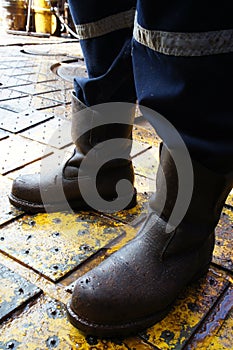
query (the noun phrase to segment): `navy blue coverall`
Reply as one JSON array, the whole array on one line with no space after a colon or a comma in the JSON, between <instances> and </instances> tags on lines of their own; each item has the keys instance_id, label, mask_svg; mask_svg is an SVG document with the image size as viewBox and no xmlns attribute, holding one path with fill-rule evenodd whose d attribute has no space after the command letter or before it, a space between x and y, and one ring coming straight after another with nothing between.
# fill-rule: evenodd
<instances>
[{"instance_id":1,"label":"navy blue coverall","mask_svg":"<svg viewBox=\"0 0 233 350\"><path fill-rule=\"evenodd\" d=\"M77 97L88 106L108 102L137 102L158 112L171 122L178 131L187 145L192 157L210 169L224 173L233 170L233 96L232 92L233 70L233 24L232 16L233 10L233 3L228 0L223 0L220 4L212 1L172 0L167 0L155 2L150 0L119 0L115 1L103 0L98 1L88 0L83 1L69 0L70 9L80 40L88 72L88 78L75 78L74 85ZM153 117L147 116L148 120L153 124ZM164 142L169 143L165 136Z\"/></svg>"}]
</instances>

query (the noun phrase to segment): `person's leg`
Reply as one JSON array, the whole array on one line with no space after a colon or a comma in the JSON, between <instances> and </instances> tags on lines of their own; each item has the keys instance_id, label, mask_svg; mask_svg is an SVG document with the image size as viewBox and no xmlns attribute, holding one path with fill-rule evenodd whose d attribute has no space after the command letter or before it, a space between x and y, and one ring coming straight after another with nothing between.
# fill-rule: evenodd
<instances>
[{"instance_id":1,"label":"person's leg","mask_svg":"<svg viewBox=\"0 0 233 350\"><path fill-rule=\"evenodd\" d=\"M233 58L232 35L232 21L230 13L233 9L233 5L226 0L220 7L215 4L187 1L176 1L171 4L167 1L158 3L154 14L149 11L152 5L152 1L138 1L138 9L137 24L134 29L133 58L137 95L140 104L160 113L173 125L183 138L190 152L191 157L211 169L218 172L227 172L233 169L233 141L232 134L233 126L231 92L230 86L233 74L233 67L232 62ZM146 113L145 117L148 117L167 145L171 144L165 127L160 130L156 124L157 120ZM147 64L141 65L142 60L146 60Z\"/></svg>"},{"instance_id":2,"label":"person's leg","mask_svg":"<svg viewBox=\"0 0 233 350\"><path fill-rule=\"evenodd\" d=\"M140 331L162 319L170 309L173 302L187 284L197 279L208 270L214 246L214 230L217 224L226 198L233 184L233 151L232 136L233 128L231 92L228 88L232 75L232 39L233 30L230 31L232 7L227 0L221 10L212 3L210 8L201 1L167 1L155 4L152 0L139 0L138 5L138 24L134 27L133 62L137 95L143 113L156 129L163 141L160 153L160 166L157 175L157 189L155 197L151 199L147 218L136 238L85 275L78 279L70 302L67 307L70 320L75 326L89 333L101 336L126 335Z\"/></svg>"},{"instance_id":3,"label":"person's leg","mask_svg":"<svg viewBox=\"0 0 233 350\"><path fill-rule=\"evenodd\" d=\"M96 175L89 172L80 176L80 166L88 153L96 145L111 139L122 139L121 145L118 143L119 154L122 150L122 159L111 161L101 168L97 180L97 185L98 194L106 200L113 201L118 195L116 191L116 184L121 180L126 178L132 185L134 181L133 167L130 159L130 155L134 110L125 108L121 115L108 116L103 114L92 113L91 107L101 104L123 102L135 103L136 99L132 67L131 46L132 34L135 10L135 1L129 0L111 2L104 0L98 2L91 0L83 1L70 0L69 5L81 44L88 72L88 78L74 77L74 92L72 96L72 132L73 140L76 146L73 156L66 163L62 169L58 169L55 163L54 171L49 173L45 171L41 174L21 176L15 180L9 198L12 204L29 212L67 210L69 206L73 209L85 209L91 207L102 210L96 202L96 198L89 198L88 204L83 196L87 191L86 198L90 197L89 192L96 193L91 187L92 179ZM131 190L125 196L124 202L127 203L126 207L136 205L136 192ZM101 161L103 157L102 150L96 152L96 157ZM109 150L108 159L112 160L111 155ZM119 113L123 110L119 106Z\"/></svg>"},{"instance_id":4,"label":"person's leg","mask_svg":"<svg viewBox=\"0 0 233 350\"><path fill-rule=\"evenodd\" d=\"M77 97L87 106L109 102L131 102L135 103L136 100L131 58L131 49L132 31L135 12L135 0L124 0L112 2L106 0L102 0L98 2L91 0L81 2L73 0L69 0L70 9L77 32L80 37L80 41L83 52L88 73L88 79L75 78L74 85Z\"/></svg>"}]
</instances>

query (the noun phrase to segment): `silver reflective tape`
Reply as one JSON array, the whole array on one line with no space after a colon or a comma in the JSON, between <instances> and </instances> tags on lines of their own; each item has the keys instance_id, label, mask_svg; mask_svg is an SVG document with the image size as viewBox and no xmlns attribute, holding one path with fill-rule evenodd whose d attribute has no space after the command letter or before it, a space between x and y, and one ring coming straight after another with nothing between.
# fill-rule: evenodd
<instances>
[{"instance_id":1,"label":"silver reflective tape","mask_svg":"<svg viewBox=\"0 0 233 350\"><path fill-rule=\"evenodd\" d=\"M127 11L122 12L109 16L97 21L84 24L76 25L76 29L77 35L78 35L80 40L93 38L101 36L120 29L133 27L134 22L135 10L136 9L132 9Z\"/></svg>"},{"instance_id":2,"label":"silver reflective tape","mask_svg":"<svg viewBox=\"0 0 233 350\"><path fill-rule=\"evenodd\" d=\"M184 32L168 32L164 31L148 30L142 27L137 23L134 24L134 39L141 44L144 45L153 50L167 55L182 56L198 56L209 55L233 52L233 29L216 31L183 33Z\"/></svg>"}]
</instances>

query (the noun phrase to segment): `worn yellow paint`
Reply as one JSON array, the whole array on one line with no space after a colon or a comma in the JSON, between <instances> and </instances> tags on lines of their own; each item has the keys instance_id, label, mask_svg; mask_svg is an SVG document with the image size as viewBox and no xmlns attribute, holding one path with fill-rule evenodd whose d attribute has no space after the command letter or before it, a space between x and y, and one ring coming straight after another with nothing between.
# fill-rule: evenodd
<instances>
[{"instance_id":1,"label":"worn yellow paint","mask_svg":"<svg viewBox=\"0 0 233 350\"><path fill-rule=\"evenodd\" d=\"M203 350L209 349L220 350L224 349L223 344L228 344L227 350L233 348L232 332L233 326L232 322L233 300L233 285L230 285L226 291L223 296L218 302L208 316L204 321L200 328L192 338L187 347L187 350L194 350L198 349ZM228 319L231 318L231 321Z\"/></svg>"},{"instance_id":2,"label":"worn yellow paint","mask_svg":"<svg viewBox=\"0 0 233 350\"><path fill-rule=\"evenodd\" d=\"M133 139L135 140L139 140L146 143L151 146L155 146L158 147L161 141L161 140L152 127L148 128L145 128L138 125L134 125L133 132Z\"/></svg>"},{"instance_id":3,"label":"worn yellow paint","mask_svg":"<svg viewBox=\"0 0 233 350\"><path fill-rule=\"evenodd\" d=\"M70 298L70 293L66 292L64 288L58 283L56 284L50 281L29 268L0 253L0 261L8 268L13 271L17 271L18 274L26 280L39 288L50 297L54 299L56 299L66 304Z\"/></svg>"},{"instance_id":4,"label":"worn yellow paint","mask_svg":"<svg viewBox=\"0 0 233 350\"><path fill-rule=\"evenodd\" d=\"M146 331L143 335L143 338L162 350L169 349L181 349L196 330L216 300L221 294L228 283L226 279L221 275L212 268L207 275L198 282L187 288L176 302L170 313L160 322Z\"/></svg>"},{"instance_id":5,"label":"worn yellow paint","mask_svg":"<svg viewBox=\"0 0 233 350\"><path fill-rule=\"evenodd\" d=\"M148 203L149 199L154 191L155 191L155 181L152 180L144 176L138 175L136 173L135 178L135 187L137 190L137 204L134 208L127 210L120 211L109 215L111 218L119 220L127 223L131 225L131 226L138 227L142 222L145 218L147 213Z\"/></svg>"},{"instance_id":6,"label":"worn yellow paint","mask_svg":"<svg viewBox=\"0 0 233 350\"><path fill-rule=\"evenodd\" d=\"M80 267L70 274L67 275L60 283L66 287L66 292L72 293L76 280L96 266L100 264L103 260L109 256L109 250L111 250L111 248L107 248L105 249L101 249L99 252L79 266ZM70 296L70 294L69 293L69 298Z\"/></svg>"},{"instance_id":7,"label":"worn yellow paint","mask_svg":"<svg viewBox=\"0 0 233 350\"><path fill-rule=\"evenodd\" d=\"M61 281L62 285L69 286L68 291L72 291L74 287L75 280L93 268L98 265L105 259L125 245L128 242L136 236L140 222L138 217L137 219L137 213L141 217L139 214L141 214L143 220L143 214L139 211L138 206L128 211L120 212L118 216L117 213L115 218L126 222L134 226L129 229L125 230L125 234L121 236L109 243L106 247L102 248L99 252L86 261L85 260L85 264L81 264L77 270L70 274ZM113 213L111 217L114 218ZM135 225L132 224L135 223Z\"/></svg>"},{"instance_id":8,"label":"worn yellow paint","mask_svg":"<svg viewBox=\"0 0 233 350\"><path fill-rule=\"evenodd\" d=\"M0 291L0 321L4 319L9 316L12 312L23 304L39 294L41 290L26 280L17 273L9 269L1 263L0 266L0 278L1 282Z\"/></svg>"},{"instance_id":9,"label":"worn yellow paint","mask_svg":"<svg viewBox=\"0 0 233 350\"><path fill-rule=\"evenodd\" d=\"M138 125L133 127L133 140L131 156L133 158L142 152L144 152L148 150L153 146L155 147L153 148L158 148L160 141L160 140L155 132L151 130L148 130Z\"/></svg>"},{"instance_id":10,"label":"worn yellow paint","mask_svg":"<svg viewBox=\"0 0 233 350\"><path fill-rule=\"evenodd\" d=\"M155 348L151 346L141 339L136 337L131 337L133 338L128 338L124 339L124 344L126 344L127 345L129 350L155 350Z\"/></svg>"},{"instance_id":11,"label":"worn yellow paint","mask_svg":"<svg viewBox=\"0 0 233 350\"><path fill-rule=\"evenodd\" d=\"M218 225L216 229L216 241L213 258L213 261L217 264L224 267L233 272L233 257L232 253L233 233L233 211L229 209L224 208Z\"/></svg>"},{"instance_id":12,"label":"worn yellow paint","mask_svg":"<svg viewBox=\"0 0 233 350\"><path fill-rule=\"evenodd\" d=\"M119 220L129 224L134 227L138 226L145 217L147 211L147 207L146 205L148 201L148 196L144 194L138 193L137 196L137 205L129 210L125 210L113 213L108 216L115 220Z\"/></svg>"},{"instance_id":13,"label":"worn yellow paint","mask_svg":"<svg viewBox=\"0 0 233 350\"><path fill-rule=\"evenodd\" d=\"M93 268L101 263L102 261L121 248L128 242L136 236L137 230L127 230L126 235L123 236L116 240L111 244L108 245L108 247L101 249L101 251L90 259L83 264L76 270L63 279L61 282L63 285L68 286L67 291L72 292L74 288L75 282L79 277L86 273Z\"/></svg>"},{"instance_id":14,"label":"worn yellow paint","mask_svg":"<svg viewBox=\"0 0 233 350\"><path fill-rule=\"evenodd\" d=\"M130 226L115 222L109 219L89 213L70 214L64 213L53 213L51 214L40 214L33 216L25 216L16 222L10 224L0 231L1 243L0 249L4 252L20 261L51 279L55 281L64 276L97 251L107 245L114 239L127 232L133 230Z\"/></svg>"},{"instance_id":15,"label":"worn yellow paint","mask_svg":"<svg viewBox=\"0 0 233 350\"><path fill-rule=\"evenodd\" d=\"M213 338L212 336L211 342L206 348L206 350L228 350L233 348L233 331L232 333L233 327L233 307L232 310L228 315L222 326L219 330Z\"/></svg>"},{"instance_id":16,"label":"worn yellow paint","mask_svg":"<svg viewBox=\"0 0 233 350\"><path fill-rule=\"evenodd\" d=\"M61 303L44 296L39 298L35 304L30 307L27 307L21 314L2 326L0 337L0 349L6 349L9 344L14 344L15 348L24 350L27 349L34 350L43 349L50 349L54 348L62 350L78 349L85 350L91 349L94 350L102 350L106 349L111 350L126 350L130 348L121 340L115 340L115 342L108 340L102 340L89 336L83 334L70 324L66 317L65 306ZM150 346L146 347L145 342L142 348L137 348L132 344L143 344L143 342L136 338L135 341L131 340L131 349L146 349L151 350Z\"/></svg>"},{"instance_id":17,"label":"worn yellow paint","mask_svg":"<svg viewBox=\"0 0 233 350\"><path fill-rule=\"evenodd\" d=\"M9 302L13 299L12 298L15 294L14 292L17 287L18 287L17 283L13 282L13 281L6 278L1 278L1 282L0 297L0 304L4 301Z\"/></svg>"}]
</instances>

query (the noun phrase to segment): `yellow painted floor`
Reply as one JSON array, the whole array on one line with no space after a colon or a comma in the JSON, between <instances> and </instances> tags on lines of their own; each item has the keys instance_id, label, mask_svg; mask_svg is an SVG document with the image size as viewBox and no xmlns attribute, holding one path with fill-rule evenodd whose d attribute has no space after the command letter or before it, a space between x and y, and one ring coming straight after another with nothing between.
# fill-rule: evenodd
<instances>
[{"instance_id":1,"label":"yellow painted floor","mask_svg":"<svg viewBox=\"0 0 233 350\"><path fill-rule=\"evenodd\" d=\"M229 196L216 232L216 244L212 264L208 274L197 283L187 288L180 297L167 317L159 323L134 337L123 339L104 340L85 335L73 327L66 319L65 306L71 295L74 281L80 276L118 249L136 234L137 229L146 212L145 203L154 189L159 140L149 125L139 115L135 120L132 155L136 176L136 186L139 194L137 208L109 215L101 215L93 212L85 213L62 213L27 215L9 205L8 197L13 179L20 174L40 171L41 162L46 159L49 163L53 156L62 159L70 154L73 148L69 137L71 103L72 79L67 73L67 66L76 75L87 75L79 44L76 40L58 37L40 38L7 34L2 30L0 35L0 227L0 349L28 349L32 350L57 349L161 349L207 349L214 350L233 349L233 258L232 254L233 242L233 195ZM59 129L62 125L68 133L59 138ZM58 137L53 137L56 130Z\"/></svg>"}]
</instances>

